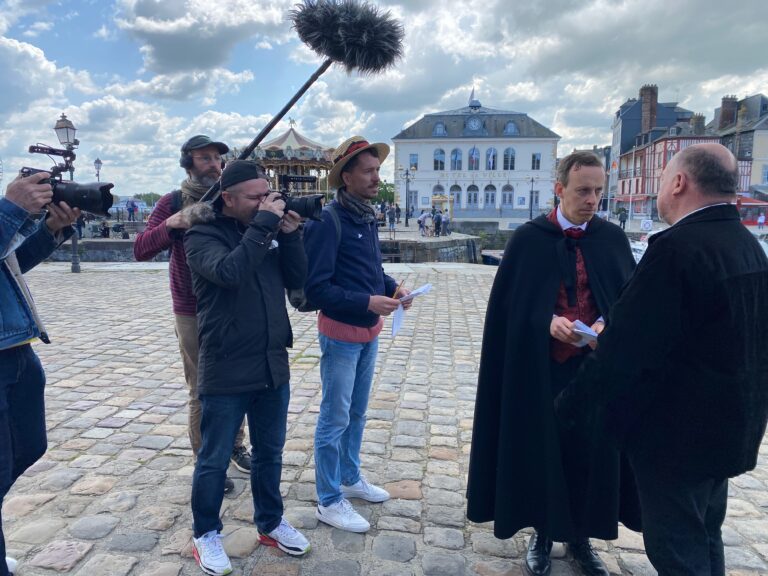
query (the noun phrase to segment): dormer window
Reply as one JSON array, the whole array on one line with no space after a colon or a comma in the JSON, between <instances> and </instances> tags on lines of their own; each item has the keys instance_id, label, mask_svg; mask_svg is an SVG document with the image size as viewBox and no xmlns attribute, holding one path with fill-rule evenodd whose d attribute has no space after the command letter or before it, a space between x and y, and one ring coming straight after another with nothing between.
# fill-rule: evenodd
<instances>
[{"instance_id":1,"label":"dormer window","mask_svg":"<svg viewBox=\"0 0 768 576\"><path fill-rule=\"evenodd\" d=\"M505 126L504 131L504 135L510 136L519 135L519 131L517 125L512 121L508 121Z\"/></svg>"},{"instance_id":2,"label":"dormer window","mask_svg":"<svg viewBox=\"0 0 768 576\"><path fill-rule=\"evenodd\" d=\"M447 136L447 132L445 124L443 122L439 122L434 125L433 132L433 136Z\"/></svg>"}]
</instances>

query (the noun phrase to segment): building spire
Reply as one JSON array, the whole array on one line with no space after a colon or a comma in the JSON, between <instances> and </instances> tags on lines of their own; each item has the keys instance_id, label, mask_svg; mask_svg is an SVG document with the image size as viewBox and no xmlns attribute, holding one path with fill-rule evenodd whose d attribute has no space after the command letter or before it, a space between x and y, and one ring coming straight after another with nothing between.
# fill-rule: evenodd
<instances>
[{"instance_id":1,"label":"building spire","mask_svg":"<svg viewBox=\"0 0 768 576\"><path fill-rule=\"evenodd\" d=\"M468 105L471 110L476 111L480 109L481 107L481 103L475 97L475 90L474 86L473 86Z\"/></svg>"}]
</instances>

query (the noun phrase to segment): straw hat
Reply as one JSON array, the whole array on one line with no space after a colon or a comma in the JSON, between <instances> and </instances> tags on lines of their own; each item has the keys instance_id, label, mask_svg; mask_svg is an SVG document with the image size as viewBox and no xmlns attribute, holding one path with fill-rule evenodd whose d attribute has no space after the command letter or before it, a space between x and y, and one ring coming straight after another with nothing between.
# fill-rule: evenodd
<instances>
[{"instance_id":1,"label":"straw hat","mask_svg":"<svg viewBox=\"0 0 768 576\"><path fill-rule=\"evenodd\" d=\"M361 136L354 136L348 139L335 149L333 156L334 164L328 176L328 183L330 187L338 189L344 185L340 174L349 161L359 154L366 150L375 149L378 151L378 160L383 163L390 151L390 147L384 143L375 143L371 144Z\"/></svg>"}]
</instances>

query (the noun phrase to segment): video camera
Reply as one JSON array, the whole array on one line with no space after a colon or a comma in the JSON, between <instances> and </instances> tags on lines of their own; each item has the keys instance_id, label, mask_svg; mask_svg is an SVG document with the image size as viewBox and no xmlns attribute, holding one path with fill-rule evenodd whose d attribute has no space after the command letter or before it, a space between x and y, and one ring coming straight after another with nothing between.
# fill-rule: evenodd
<instances>
[{"instance_id":1,"label":"video camera","mask_svg":"<svg viewBox=\"0 0 768 576\"><path fill-rule=\"evenodd\" d=\"M106 216L113 203L113 195L109 192L115 184L101 182L82 184L71 181L64 181L61 175L65 172L70 172L74 171L73 163L76 157L72 150L58 149L40 145L29 146L29 153L42 154L50 156L59 156L65 159L63 163L58 164L49 170L24 167L20 170L21 177L27 177L35 173L48 172L52 176L39 182L50 184L53 191L53 203L66 202L70 207L77 208L96 215Z\"/></svg>"},{"instance_id":2,"label":"video camera","mask_svg":"<svg viewBox=\"0 0 768 576\"><path fill-rule=\"evenodd\" d=\"M298 197L291 196L291 184L296 183L315 183L318 177L312 176L302 176L285 174L278 176L278 182L281 195L281 199L286 203L286 211L291 210L295 212L303 218L308 218L314 220L320 220L323 206L322 201L324 197L322 194L318 194Z\"/></svg>"}]
</instances>

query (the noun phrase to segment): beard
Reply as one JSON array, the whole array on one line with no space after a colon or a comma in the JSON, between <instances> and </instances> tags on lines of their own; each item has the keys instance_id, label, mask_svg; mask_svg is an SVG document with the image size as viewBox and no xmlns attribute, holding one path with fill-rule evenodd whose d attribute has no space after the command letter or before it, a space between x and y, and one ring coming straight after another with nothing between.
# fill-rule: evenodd
<instances>
[{"instance_id":1,"label":"beard","mask_svg":"<svg viewBox=\"0 0 768 576\"><path fill-rule=\"evenodd\" d=\"M190 176L193 181L208 187L212 186L219 180L221 173L217 169L212 169L202 173L198 173L194 171L190 171Z\"/></svg>"}]
</instances>

